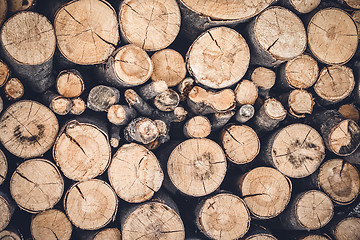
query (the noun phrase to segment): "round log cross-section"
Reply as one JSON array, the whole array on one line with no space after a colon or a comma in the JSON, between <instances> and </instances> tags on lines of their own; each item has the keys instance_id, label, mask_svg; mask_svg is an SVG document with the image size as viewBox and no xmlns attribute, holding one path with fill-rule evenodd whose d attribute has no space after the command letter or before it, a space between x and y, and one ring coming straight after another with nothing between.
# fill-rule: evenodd
<instances>
[{"instance_id":1,"label":"round log cross-section","mask_svg":"<svg viewBox=\"0 0 360 240\"><path fill-rule=\"evenodd\" d=\"M207 139L189 139L179 144L172 152L168 160L167 167L168 174L173 185L183 193L192 196L204 196L213 192L219 187L222 182L226 172L226 166L227 166L225 154L220 146L211 140Z\"/></svg>"},{"instance_id":2,"label":"round log cross-section","mask_svg":"<svg viewBox=\"0 0 360 240\"><path fill-rule=\"evenodd\" d=\"M82 93L83 92L85 87L84 82L80 73L76 70L70 69L72 70L65 70L59 73L56 82L56 88L59 94L67 98L72 98L79 97Z\"/></svg>"},{"instance_id":3,"label":"round log cross-section","mask_svg":"<svg viewBox=\"0 0 360 240\"><path fill-rule=\"evenodd\" d=\"M187 121L185 124L183 128L184 135L189 138L204 138L208 136L211 132L211 124L208 118L204 116L195 116Z\"/></svg>"},{"instance_id":4,"label":"round log cross-section","mask_svg":"<svg viewBox=\"0 0 360 240\"><path fill-rule=\"evenodd\" d=\"M335 227L333 231L333 236L338 240L356 240L360 239L360 230L359 232L360 224L360 218L350 217L344 219L338 223Z\"/></svg>"},{"instance_id":5,"label":"round log cross-section","mask_svg":"<svg viewBox=\"0 0 360 240\"><path fill-rule=\"evenodd\" d=\"M116 228L107 228L97 233L91 240L119 240L121 239L121 235L120 231Z\"/></svg>"}]
</instances>

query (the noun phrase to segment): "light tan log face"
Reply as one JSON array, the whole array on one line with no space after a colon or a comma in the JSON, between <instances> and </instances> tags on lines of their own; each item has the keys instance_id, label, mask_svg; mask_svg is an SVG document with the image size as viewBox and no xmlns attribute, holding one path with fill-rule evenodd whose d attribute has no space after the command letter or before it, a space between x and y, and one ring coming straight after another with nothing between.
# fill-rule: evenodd
<instances>
[{"instance_id":1,"label":"light tan log face","mask_svg":"<svg viewBox=\"0 0 360 240\"><path fill-rule=\"evenodd\" d=\"M243 105L248 104L253 105L258 97L258 90L257 86L254 82L247 80L242 80L236 87L235 91L234 89L235 94L236 102L241 105Z\"/></svg>"},{"instance_id":2,"label":"light tan log face","mask_svg":"<svg viewBox=\"0 0 360 240\"><path fill-rule=\"evenodd\" d=\"M264 89L269 89L274 86L276 79L276 75L274 71L270 69L263 67L257 67L253 72L251 75L251 79L255 84L258 87L260 87Z\"/></svg>"},{"instance_id":3,"label":"light tan log face","mask_svg":"<svg viewBox=\"0 0 360 240\"><path fill-rule=\"evenodd\" d=\"M98 179L88 180L89 181L78 182L71 186L64 198L64 206L66 213L73 225L82 229L89 230L97 230L107 225L112 220L114 220L118 205L118 200L116 194L109 184Z\"/></svg>"},{"instance_id":4,"label":"light tan log face","mask_svg":"<svg viewBox=\"0 0 360 240\"><path fill-rule=\"evenodd\" d=\"M343 10L335 8L326 8L318 11L311 19L307 30L309 48L316 58L322 62L328 64L343 64L349 61L353 56L357 48L358 42L357 28L352 18Z\"/></svg>"},{"instance_id":5,"label":"light tan log face","mask_svg":"<svg viewBox=\"0 0 360 240\"><path fill-rule=\"evenodd\" d=\"M236 195L223 193L215 196L206 200L200 210L200 212L197 220L199 228L209 237L213 239L237 239L243 237L248 230L250 226L250 214L243 200Z\"/></svg>"},{"instance_id":6,"label":"light tan log face","mask_svg":"<svg viewBox=\"0 0 360 240\"><path fill-rule=\"evenodd\" d=\"M105 229L96 234L96 235L93 240L119 240L121 239L121 235L120 231L116 228L109 228Z\"/></svg>"},{"instance_id":7,"label":"light tan log face","mask_svg":"<svg viewBox=\"0 0 360 240\"><path fill-rule=\"evenodd\" d=\"M44 159L32 159L24 162L16 169L11 178L10 183L10 190L13 198L20 208L31 213L38 212L52 208L60 199L64 190L64 183L60 172L52 162Z\"/></svg>"},{"instance_id":8,"label":"light tan log face","mask_svg":"<svg viewBox=\"0 0 360 240\"><path fill-rule=\"evenodd\" d=\"M295 178L300 178L308 176L314 172L319 167L325 156L325 146L321 136L316 130L309 126L304 124L292 124L280 130L277 134L273 143L272 150L271 148L273 162L276 168L285 175Z\"/></svg>"},{"instance_id":9,"label":"light tan log face","mask_svg":"<svg viewBox=\"0 0 360 240\"><path fill-rule=\"evenodd\" d=\"M359 232L360 224L360 218L350 217L351 218L346 218L340 222L338 224L335 229L335 230L334 234L337 240L355 240L360 239L360 230Z\"/></svg>"},{"instance_id":10,"label":"light tan log face","mask_svg":"<svg viewBox=\"0 0 360 240\"><path fill-rule=\"evenodd\" d=\"M149 202L140 206L127 217L122 228L123 240L140 239L152 239L175 240L181 240L185 238L185 232L183 223L179 215L172 209L166 205L162 203L158 202Z\"/></svg>"},{"instance_id":11,"label":"light tan log face","mask_svg":"<svg viewBox=\"0 0 360 240\"><path fill-rule=\"evenodd\" d=\"M6 82L10 75L10 71L8 66L1 60L0 61L0 86L3 86Z\"/></svg>"},{"instance_id":12,"label":"light tan log face","mask_svg":"<svg viewBox=\"0 0 360 240\"><path fill-rule=\"evenodd\" d=\"M1 30L0 37L0 41L3 48L9 56L21 64L34 65L38 65L46 62L51 59L55 51L56 41L53 27L48 19L44 16L37 13L24 11L25 12L20 12L14 15L5 22Z\"/></svg>"},{"instance_id":13,"label":"light tan log face","mask_svg":"<svg viewBox=\"0 0 360 240\"><path fill-rule=\"evenodd\" d=\"M57 11L54 20L54 24L57 40L57 44L60 51L69 61L79 64L85 65L102 63L109 57L114 50L119 40L119 36L118 23L115 11L107 1L97 0L74 0L67 4Z\"/></svg>"},{"instance_id":14,"label":"light tan log face","mask_svg":"<svg viewBox=\"0 0 360 240\"><path fill-rule=\"evenodd\" d=\"M257 234L252 236L251 236L245 239L246 240L278 240L275 237L268 234Z\"/></svg>"},{"instance_id":15,"label":"light tan log face","mask_svg":"<svg viewBox=\"0 0 360 240\"><path fill-rule=\"evenodd\" d=\"M308 13L315 9L319 4L320 4L321 0L305 0L307 1L299 0L289 0L290 4L294 7L294 9L301 13Z\"/></svg>"},{"instance_id":16,"label":"light tan log face","mask_svg":"<svg viewBox=\"0 0 360 240\"><path fill-rule=\"evenodd\" d=\"M301 89L294 89L296 90L291 91L288 98L288 102L289 110L290 114L291 114L296 117L305 117L305 114L311 114L313 110L314 102L314 100L311 94L311 93Z\"/></svg>"},{"instance_id":17,"label":"light tan log face","mask_svg":"<svg viewBox=\"0 0 360 240\"><path fill-rule=\"evenodd\" d=\"M328 137L329 146L331 151L340 156L348 155L354 152L358 147L359 146L360 130L359 126L353 121L349 119L344 119L346 120L341 121L338 125L334 126L330 133Z\"/></svg>"},{"instance_id":18,"label":"light tan log face","mask_svg":"<svg viewBox=\"0 0 360 240\"><path fill-rule=\"evenodd\" d=\"M10 222L12 214L12 210L9 203L6 198L4 198L1 194L0 197L0 213L1 211L0 218L0 232L6 228Z\"/></svg>"},{"instance_id":19,"label":"light tan log face","mask_svg":"<svg viewBox=\"0 0 360 240\"><path fill-rule=\"evenodd\" d=\"M0 120L0 141L8 151L17 156L23 158L30 158L40 156L50 149L54 142L59 128L57 119L54 113L48 108L34 101L24 100L15 103L6 109Z\"/></svg>"},{"instance_id":20,"label":"light tan log face","mask_svg":"<svg viewBox=\"0 0 360 240\"><path fill-rule=\"evenodd\" d=\"M0 150L0 185L5 181L8 169L8 165L6 157L4 153Z\"/></svg>"},{"instance_id":21,"label":"light tan log face","mask_svg":"<svg viewBox=\"0 0 360 240\"><path fill-rule=\"evenodd\" d=\"M181 143L172 151L167 164L167 169L170 179L177 189L186 194L192 196L204 196L211 193L217 189L222 182L226 172L226 157L221 147L216 143L208 139L190 139Z\"/></svg>"},{"instance_id":22,"label":"light tan log face","mask_svg":"<svg viewBox=\"0 0 360 240\"><path fill-rule=\"evenodd\" d=\"M57 77L56 88L59 94L65 97L70 98L79 97L83 91L85 86L81 76L76 73L72 71L61 71Z\"/></svg>"},{"instance_id":23,"label":"light tan log face","mask_svg":"<svg viewBox=\"0 0 360 240\"><path fill-rule=\"evenodd\" d=\"M208 136L211 132L211 125L209 119L204 116L195 116L187 121L184 126L184 132L187 137L194 138L204 138Z\"/></svg>"},{"instance_id":24,"label":"light tan log face","mask_svg":"<svg viewBox=\"0 0 360 240\"><path fill-rule=\"evenodd\" d=\"M193 76L197 82L211 88L218 89L230 86L238 82L244 75L248 67L250 59L250 53L249 48L245 40L239 33L232 29L224 27L216 27L205 32L197 38L190 48L187 54L187 67L189 71Z\"/></svg>"},{"instance_id":25,"label":"light tan log face","mask_svg":"<svg viewBox=\"0 0 360 240\"><path fill-rule=\"evenodd\" d=\"M163 49L169 46L175 39L180 29L181 16L179 8L175 0L159 1L161 0L126 0L122 3L119 15L119 19L121 31L127 41L136 45L148 51L154 51Z\"/></svg>"},{"instance_id":26,"label":"light tan log face","mask_svg":"<svg viewBox=\"0 0 360 240\"><path fill-rule=\"evenodd\" d=\"M317 79L319 74L319 70L318 65L315 59L308 55L301 55L287 62L285 68L285 73L286 79L291 87L295 88L299 88L303 89L311 87L315 83Z\"/></svg>"},{"instance_id":27,"label":"light tan log face","mask_svg":"<svg viewBox=\"0 0 360 240\"><path fill-rule=\"evenodd\" d=\"M62 212L58 210L54 209L49 210L45 211L38 214L32 219L30 228L32 236L35 240L69 240L71 236L72 232L72 226L66 215Z\"/></svg>"}]
</instances>

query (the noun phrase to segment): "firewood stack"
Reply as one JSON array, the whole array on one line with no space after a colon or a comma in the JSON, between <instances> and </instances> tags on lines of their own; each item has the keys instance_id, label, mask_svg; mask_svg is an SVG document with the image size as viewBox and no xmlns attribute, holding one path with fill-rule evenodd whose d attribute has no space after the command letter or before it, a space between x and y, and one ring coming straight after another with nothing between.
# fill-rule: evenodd
<instances>
[{"instance_id":1,"label":"firewood stack","mask_svg":"<svg viewBox=\"0 0 360 240\"><path fill-rule=\"evenodd\" d=\"M0 0L0 239L33 240L176 239L360 240L360 136L359 117L360 97L360 48L359 44L360 2L356 0L232 0L71 0Z\"/></svg>"}]
</instances>

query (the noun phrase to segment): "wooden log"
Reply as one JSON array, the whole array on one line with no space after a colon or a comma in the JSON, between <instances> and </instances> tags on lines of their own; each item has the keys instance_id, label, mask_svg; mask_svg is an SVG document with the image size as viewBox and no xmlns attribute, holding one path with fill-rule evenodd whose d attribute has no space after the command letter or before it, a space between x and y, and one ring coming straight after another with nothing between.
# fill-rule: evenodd
<instances>
[{"instance_id":1,"label":"wooden log","mask_svg":"<svg viewBox=\"0 0 360 240\"><path fill-rule=\"evenodd\" d=\"M307 114L311 115L313 111L313 107L315 103L311 93L305 90L301 89L296 89L284 94L279 97L284 106L288 109L288 113L292 116L296 118L304 118Z\"/></svg>"},{"instance_id":2,"label":"wooden log","mask_svg":"<svg viewBox=\"0 0 360 240\"><path fill-rule=\"evenodd\" d=\"M72 102L71 100L60 95L50 90L47 90L47 91L43 93L42 97L44 104L45 104L55 113L59 115L65 115L69 113L72 107Z\"/></svg>"},{"instance_id":3,"label":"wooden log","mask_svg":"<svg viewBox=\"0 0 360 240\"><path fill-rule=\"evenodd\" d=\"M43 92L52 86L56 82L52 74L53 60L56 44L56 40L53 27L47 18L35 12L23 11L14 15L5 22L0 33L0 40L4 58L11 66L17 76L27 83L31 89L37 92Z\"/></svg>"},{"instance_id":4,"label":"wooden log","mask_svg":"<svg viewBox=\"0 0 360 240\"><path fill-rule=\"evenodd\" d=\"M321 2L321 0L311 0L307 1L297 0L284 0L280 2L286 7L294 11L298 14L305 14L309 13L317 8Z\"/></svg>"},{"instance_id":5,"label":"wooden log","mask_svg":"<svg viewBox=\"0 0 360 240\"><path fill-rule=\"evenodd\" d=\"M7 0L0 0L0 27L6 18L8 10L8 5Z\"/></svg>"},{"instance_id":6,"label":"wooden log","mask_svg":"<svg viewBox=\"0 0 360 240\"><path fill-rule=\"evenodd\" d=\"M318 11L311 19L307 28L308 42L309 47L314 56L320 61L326 64L343 64L349 61L355 53L358 42L358 38L356 26L350 15L343 10L338 8L326 8Z\"/></svg>"},{"instance_id":7,"label":"wooden log","mask_svg":"<svg viewBox=\"0 0 360 240\"><path fill-rule=\"evenodd\" d=\"M11 101L19 100L19 99L23 97L25 90L23 85L19 79L17 78L11 78L5 83L4 90L5 94L7 99Z\"/></svg>"},{"instance_id":8,"label":"wooden log","mask_svg":"<svg viewBox=\"0 0 360 240\"><path fill-rule=\"evenodd\" d=\"M251 119L255 114L255 108L251 105L248 104L241 106L235 114L235 120L240 123L245 123Z\"/></svg>"},{"instance_id":9,"label":"wooden log","mask_svg":"<svg viewBox=\"0 0 360 240\"><path fill-rule=\"evenodd\" d=\"M124 200L131 203L140 203L150 199L160 188L163 181L164 175L156 156L150 151L143 146L134 143L122 145L118 150L113 157L108 170L108 174L110 183L119 197Z\"/></svg>"},{"instance_id":10,"label":"wooden log","mask_svg":"<svg viewBox=\"0 0 360 240\"><path fill-rule=\"evenodd\" d=\"M8 79L10 75L10 70L7 64L5 63L1 60L0 61L0 87L1 87L5 84Z\"/></svg>"},{"instance_id":11,"label":"wooden log","mask_svg":"<svg viewBox=\"0 0 360 240\"><path fill-rule=\"evenodd\" d=\"M244 236L248 230L250 226L250 214L244 201L244 200L237 196L229 193L221 193L206 199L200 202L197 207L196 213L196 222L197 226L202 233L206 236L212 239L220 239L224 236L229 239L238 239Z\"/></svg>"},{"instance_id":12,"label":"wooden log","mask_svg":"<svg viewBox=\"0 0 360 240\"><path fill-rule=\"evenodd\" d=\"M169 89L159 94L154 98L153 102L155 107L161 111L169 112L175 110L175 108L179 105L180 101L180 97L178 93L175 91L171 89Z\"/></svg>"},{"instance_id":13,"label":"wooden log","mask_svg":"<svg viewBox=\"0 0 360 240\"><path fill-rule=\"evenodd\" d=\"M153 64L150 58L146 52L141 48L137 46L132 44L128 44L123 46L119 48L111 54L107 61L103 64L96 68L99 78L105 83L115 87L131 87L140 85L146 82L150 77L153 72Z\"/></svg>"},{"instance_id":14,"label":"wooden log","mask_svg":"<svg viewBox=\"0 0 360 240\"><path fill-rule=\"evenodd\" d=\"M284 211L290 200L292 188L292 184L290 180L276 169L267 167L258 167L248 172L242 176L237 185L246 204L254 217L260 219L265 219L274 218Z\"/></svg>"},{"instance_id":15,"label":"wooden log","mask_svg":"<svg viewBox=\"0 0 360 240\"><path fill-rule=\"evenodd\" d=\"M65 59L76 64L87 65L97 64L105 62L114 50L119 41L119 34L117 16L116 12L110 4L102 0L86 0L80 1L74 0L62 6L56 13L54 19L54 25L57 41L57 45L59 50ZM86 9L86 11L78 11L78 9Z\"/></svg>"},{"instance_id":16,"label":"wooden log","mask_svg":"<svg viewBox=\"0 0 360 240\"><path fill-rule=\"evenodd\" d=\"M258 97L258 89L255 83L251 81L247 80L242 80L236 87L234 91L235 93L235 98L236 102L240 105L243 105L248 104L253 105Z\"/></svg>"},{"instance_id":17,"label":"wooden log","mask_svg":"<svg viewBox=\"0 0 360 240\"><path fill-rule=\"evenodd\" d=\"M53 158L64 174L68 178L77 181L82 181L94 178L104 172L110 164L111 158L110 147L108 137L108 133L103 130L99 124L90 123L79 119L80 120L72 120L66 123L60 131L53 147Z\"/></svg>"},{"instance_id":18,"label":"wooden log","mask_svg":"<svg viewBox=\"0 0 360 240\"><path fill-rule=\"evenodd\" d=\"M351 15L357 27L358 31L358 36L360 40L360 29L359 31L360 27L360 10L355 10L357 11L353 11L352 15Z\"/></svg>"},{"instance_id":19,"label":"wooden log","mask_svg":"<svg viewBox=\"0 0 360 240\"><path fill-rule=\"evenodd\" d=\"M52 162L44 159L34 159L32 160L27 160L18 166L12 176L10 182L10 190L12 197L20 208L25 211L32 213L40 212L51 208L60 201L64 190L64 182L59 170L57 168Z\"/></svg>"},{"instance_id":20,"label":"wooden log","mask_svg":"<svg viewBox=\"0 0 360 240\"><path fill-rule=\"evenodd\" d=\"M72 98L79 97L82 93L84 91L85 85L81 75L78 71L74 69L69 69L71 70L64 70L59 73L56 80L56 89L58 93L64 97L68 98Z\"/></svg>"},{"instance_id":21,"label":"wooden log","mask_svg":"<svg viewBox=\"0 0 360 240\"><path fill-rule=\"evenodd\" d=\"M230 89L225 89L217 92L209 91L211 90L206 90L198 86L194 86L188 95L187 102L190 109L196 114L205 115L210 113L221 112L225 112L234 109L236 104L235 99L235 95L234 91Z\"/></svg>"},{"instance_id":22,"label":"wooden log","mask_svg":"<svg viewBox=\"0 0 360 240\"><path fill-rule=\"evenodd\" d=\"M302 178L310 175L316 171L325 157L325 146L320 134L313 128L308 125L302 124L291 124L273 133L269 139L264 144L262 152L262 159L268 164L274 167L286 176L294 178Z\"/></svg>"},{"instance_id":23,"label":"wooden log","mask_svg":"<svg viewBox=\"0 0 360 240\"><path fill-rule=\"evenodd\" d=\"M305 51L307 40L305 28L299 17L289 10L279 6L274 6L268 8L257 16L248 26L249 42L252 48L251 63L267 67L272 67L280 64L285 61L292 59L300 55Z\"/></svg>"},{"instance_id":24,"label":"wooden log","mask_svg":"<svg viewBox=\"0 0 360 240\"><path fill-rule=\"evenodd\" d=\"M278 126L278 125L281 121L285 119L287 112L284 108L280 102L273 98L268 98L260 108L255 114L254 119L254 123L256 127L255 130L258 132L267 131L271 131Z\"/></svg>"},{"instance_id":25,"label":"wooden log","mask_svg":"<svg viewBox=\"0 0 360 240\"><path fill-rule=\"evenodd\" d=\"M339 156L346 156L351 154L357 149L360 144L360 129L358 125L352 120L344 118L338 111L334 110L329 110L325 111L319 112L312 116L314 126L315 126L320 130L326 146L328 150L334 153Z\"/></svg>"},{"instance_id":26,"label":"wooden log","mask_svg":"<svg viewBox=\"0 0 360 240\"><path fill-rule=\"evenodd\" d=\"M104 239L111 240L120 240L121 238L121 234L119 229L115 228L106 228L104 229L96 232L92 231L89 232L84 234L81 234L82 239L87 240L100 240Z\"/></svg>"},{"instance_id":27,"label":"wooden log","mask_svg":"<svg viewBox=\"0 0 360 240\"><path fill-rule=\"evenodd\" d=\"M71 101L72 102L71 105L72 106L70 110L70 114L77 115L81 115L86 109L86 104L84 100L82 98L78 97L76 98L72 98Z\"/></svg>"},{"instance_id":28,"label":"wooden log","mask_svg":"<svg viewBox=\"0 0 360 240\"><path fill-rule=\"evenodd\" d=\"M262 226L260 226L252 224L249 230L243 239L246 240L277 240L277 238L270 233L269 230Z\"/></svg>"},{"instance_id":29,"label":"wooden log","mask_svg":"<svg viewBox=\"0 0 360 240\"><path fill-rule=\"evenodd\" d=\"M2 112L3 108L4 107L2 98L0 96L0 114Z\"/></svg>"},{"instance_id":30,"label":"wooden log","mask_svg":"<svg viewBox=\"0 0 360 240\"><path fill-rule=\"evenodd\" d=\"M8 164L7 159L4 153L0 150L0 186L5 181L8 170Z\"/></svg>"},{"instance_id":31,"label":"wooden log","mask_svg":"<svg viewBox=\"0 0 360 240\"><path fill-rule=\"evenodd\" d=\"M359 230L360 224L360 218L351 217L347 217L340 221L332 227L330 232L332 236L334 239L339 240L355 240L360 238L360 234Z\"/></svg>"},{"instance_id":32,"label":"wooden log","mask_svg":"<svg viewBox=\"0 0 360 240\"><path fill-rule=\"evenodd\" d=\"M148 103L137 94L135 90L131 89L127 89L124 93L124 96L126 101L129 105L129 106L134 108L143 116L148 117L152 115L154 110Z\"/></svg>"},{"instance_id":33,"label":"wooden log","mask_svg":"<svg viewBox=\"0 0 360 240\"><path fill-rule=\"evenodd\" d=\"M148 144L147 144L144 146L150 150L154 150L156 149L162 144L169 141L170 139L169 130L170 132L170 125L164 121L162 120L156 119L154 121L158 129L159 133L158 137L152 142Z\"/></svg>"},{"instance_id":34,"label":"wooden log","mask_svg":"<svg viewBox=\"0 0 360 240\"><path fill-rule=\"evenodd\" d=\"M23 236L17 231L13 230L3 230L5 231L0 231L0 239L4 239L19 240L24 240Z\"/></svg>"},{"instance_id":35,"label":"wooden log","mask_svg":"<svg viewBox=\"0 0 360 240\"><path fill-rule=\"evenodd\" d=\"M177 89L180 94L180 99L181 101L185 101L189 92L190 92L194 85L194 79L189 77L188 77L184 79L178 84Z\"/></svg>"},{"instance_id":36,"label":"wooden log","mask_svg":"<svg viewBox=\"0 0 360 240\"><path fill-rule=\"evenodd\" d=\"M58 121L54 113L45 106L30 100L23 100L13 104L5 110L0 120L0 140L3 145L8 151L16 156L23 158L31 158L40 156L50 149L54 142L59 128Z\"/></svg>"},{"instance_id":37,"label":"wooden log","mask_svg":"<svg viewBox=\"0 0 360 240\"><path fill-rule=\"evenodd\" d=\"M109 139L110 145L111 147L116 148L119 146L120 140L121 139L120 134L121 129L120 126L112 124L111 123L110 134L110 141Z\"/></svg>"},{"instance_id":38,"label":"wooden log","mask_svg":"<svg viewBox=\"0 0 360 240\"><path fill-rule=\"evenodd\" d=\"M120 93L118 89L111 87L103 85L98 85L91 89L88 96L87 101L87 107L95 111L107 111L111 105L118 103L120 98Z\"/></svg>"},{"instance_id":39,"label":"wooden log","mask_svg":"<svg viewBox=\"0 0 360 240\"><path fill-rule=\"evenodd\" d=\"M172 49L164 49L153 54L151 58L154 65L154 69L151 78L154 81L165 81L168 87L173 87L177 85L185 78L186 74L186 66L183 58L181 54L176 51Z\"/></svg>"},{"instance_id":40,"label":"wooden log","mask_svg":"<svg viewBox=\"0 0 360 240\"><path fill-rule=\"evenodd\" d=\"M324 234L321 235L317 234L313 234L310 233L306 234L301 234L304 235L298 238L295 239L297 240L332 240L328 235Z\"/></svg>"},{"instance_id":41,"label":"wooden log","mask_svg":"<svg viewBox=\"0 0 360 240\"><path fill-rule=\"evenodd\" d=\"M360 3L356 0L342 0L350 7L356 9L360 9Z\"/></svg>"},{"instance_id":42,"label":"wooden log","mask_svg":"<svg viewBox=\"0 0 360 240\"><path fill-rule=\"evenodd\" d=\"M177 145L171 154L167 162L167 171L172 184L181 192L189 196L198 197L207 195L215 191L219 187L222 182L226 172L226 168L227 164L225 155L221 147L216 143L211 140L203 138L205 139L189 139Z\"/></svg>"},{"instance_id":43,"label":"wooden log","mask_svg":"<svg viewBox=\"0 0 360 240\"><path fill-rule=\"evenodd\" d=\"M168 86L166 82L162 80L158 80L160 81L153 81L141 87L138 92L139 92L139 95L145 100L153 99L153 98L167 90L168 90Z\"/></svg>"},{"instance_id":44,"label":"wooden log","mask_svg":"<svg viewBox=\"0 0 360 240\"><path fill-rule=\"evenodd\" d=\"M352 92L355 86L355 82L353 73L350 67L334 65L333 66L325 67L320 71L319 77L313 88L318 96L323 100L321 104L327 105L337 103L343 100L349 96Z\"/></svg>"},{"instance_id":45,"label":"wooden log","mask_svg":"<svg viewBox=\"0 0 360 240\"><path fill-rule=\"evenodd\" d=\"M186 56L187 68L189 72L194 78L196 82L210 88L219 89L231 86L237 83L244 75L249 65L250 57L249 47L243 37L239 33L232 29L224 27L215 27L201 34L190 47Z\"/></svg>"},{"instance_id":46,"label":"wooden log","mask_svg":"<svg viewBox=\"0 0 360 240\"><path fill-rule=\"evenodd\" d=\"M350 119L356 122L357 124L359 121L359 111L355 106L354 104L345 104L343 105L342 105L338 108L338 112L343 116L348 119Z\"/></svg>"},{"instance_id":47,"label":"wooden log","mask_svg":"<svg viewBox=\"0 0 360 240\"><path fill-rule=\"evenodd\" d=\"M107 112L107 117L110 123L117 125L124 125L128 124L131 120L135 118L136 114L136 113L135 109L130 107L126 105L121 105L115 104L111 106L110 106Z\"/></svg>"},{"instance_id":48,"label":"wooden log","mask_svg":"<svg viewBox=\"0 0 360 240\"><path fill-rule=\"evenodd\" d=\"M71 223L63 212L56 209L52 209L45 211L38 214L31 220L30 231L31 229L31 234L34 240L44 240L49 239L60 240L70 240L72 233L72 227Z\"/></svg>"},{"instance_id":49,"label":"wooden log","mask_svg":"<svg viewBox=\"0 0 360 240\"><path fill-rule=\"evenodd\" d=\"M79 182L72 185L65 195L64 200L64 208L67 215L72 224L80 229L91 230L96 230L106 226L110 222L114 220L117 212L118 204L118 200L116 194L109 184L101 180L95 179Z\"/></svg>"},{"instance_id":50,"label":"wooden log","mask_svg":"<svg viewBox=\"0 0 360 240\"><path fill-rule=\"evenodd\" d=\"M135 2L130 0L126 0L121 3L119 15L120 29L124 39L127 42L132 43L142 48L147 51L155 51L163 49L169 46L175 39L179 32L180 28L181 17L179 8L175 0L165 1L153 0L149 1L143 0Z\"/></svg>"},{"instance_id":51,"label":"wooden log","mask_svg":"<svg viewBox=\"0 0 360 240\"><path fill-rule=\"evenodd\" d=\"M225 153L228 159L232 162L236 164L245 164L251 162L259 154L260 148L260 141L255 131L251 128L245 125L231 125L224 128L221 133L220 139Z\"/></svg>"},{"instance_id":52,"label":"wooden log","mask_svg":"<svg viewBox=\"0 0 360 240\"><path fill-rule=\"evenodd\" d=\"M0 193L0 213L1 211L0 220L0 234L9 224L12 218L13 214L15 210L15 205L13 202L5 193L1 192Z\"/></svg>"},{"instance_id":53,"label":"wooden log","mask_svg":"<svg viewBox=\"0 0 360 240\"><path fill-rule=\"evenodd\" d=\"M206 138L211 132L211 124L208 118L204 116L195 116L188 120L184 125L183 130L185 137L190 138Z\"/></svg>"},{"instance_id":54,"label":"wooden log","mask_svg":"<svg viewBox=\"0 0 360 240\"><path fill-rule=\"evenodd\" d=\"M212 131L215 131L224 127L230 120L235 114L235 111L231 110L230 111L224 112L215 113L211 116L210 120L211 124L211 127Z\"/></svg>"},{"instance_id":55,"label":"wooden log","mask_svg":"<svg viewBox=\"0 0 360 240\"><path fill-rule=\"evenodd\" d=\"M34 8L36 4L36 0L25 0L27 1L19 0L9 0L8 3L8 10L10 14L11 14L22 11L30 10Z\"/></svg>"},{"instance_id":56,"label":"wooden log","mask_svg":"<svg viewBox=\"0 0 360 240\"><path fill-rule=\"evenodd\" d=\"M294 199L290 202L289 206L280 217L281 224L287 229L298 230L316 230L321 228L328 224L332 218L334 213L334 208L330 198L324 193L320 191L316 190L312 190L303 192L296 195Z\"/></svg>"},{"instance_id":57,"label":"wooden log","mask_svg":"<svg viewBox=\"0 0 360 240\"><path fill-rule=\"evenodd\" d=\"M284 90L297 89L295 88L305 89L310 87L317 81L319 73L319 68L316 60L309 55L303 54L282 64L279 69L279 79L277 84Z\"/></svg>"},{"instance_id":58,"label":"wooden log","mask_svg":"<svg viewBox=\"0 0 360 240\"><path fill-rule=\"evenodd\" d=\"M173 122L176 123L182 122L186 119L188 112L181 106L179 106L175 108L174 111L170 112L163 112L158 110L153 112L152 117L155 119L163 120L166 124L169 124Z\"/></svg>"},{"instance_id":59,"label":"wooden log","mask_svg":"<svg viewBox=\"0 0 360 240\"><path fill-rule=\"evenodd\" d=\"M158 137L159 131L155 123L151 119L143 117L133 119L125 128L124 131L124 135L125 139L129 142L134 142L142 144L148 144L152 142Z\"/></svg>"},{"instance_id":60,"label":"wooden log","mask_svg":"<svg viewBox=\"0 0 360 240\"><path fill-rule=\"evenodd\" d=\"M256 67L252 72L250 76L250 78L255 84L258 88L258 94L263 97L268 97L270 89L274 86L276 79L276 75L274 71L270 69L263 67Z\"/></svg>"}]
</instances>

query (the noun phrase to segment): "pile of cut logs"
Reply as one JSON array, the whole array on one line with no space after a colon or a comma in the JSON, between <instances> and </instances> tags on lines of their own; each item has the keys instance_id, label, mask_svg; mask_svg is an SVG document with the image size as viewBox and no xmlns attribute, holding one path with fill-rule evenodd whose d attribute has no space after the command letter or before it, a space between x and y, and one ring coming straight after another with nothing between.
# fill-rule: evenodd
<instances>
[{"instance_id":1,"label":"pile of cut logs","mask_svg":"<svg viewBox=\"0 0 360 240\"><path fill-rule=\"evenodd\" d=\"M326 240L360 240L360 135L359 118L360 96L360 49L359 45L360 1L355 0L87 0L0 0L0 239L24 240L167 239Z\"/></svg>"}]
</instances>

